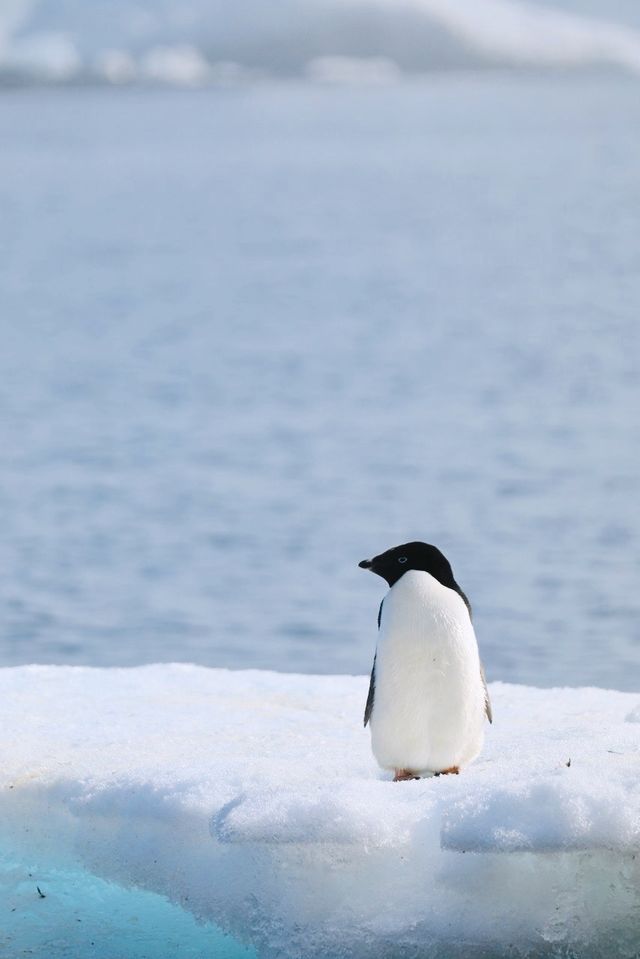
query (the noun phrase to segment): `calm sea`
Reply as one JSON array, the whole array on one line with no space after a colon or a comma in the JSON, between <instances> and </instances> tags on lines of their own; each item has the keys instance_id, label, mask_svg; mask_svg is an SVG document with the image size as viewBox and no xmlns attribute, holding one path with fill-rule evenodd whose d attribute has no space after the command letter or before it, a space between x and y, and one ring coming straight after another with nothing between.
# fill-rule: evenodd
<instances>
[{"instance_id":1,"label":"calm sea","mask_svg":"<svg viewBox=\"0 0 640 959\"><path fill-rule=\"evenodd\" d=\"M306 672L368 672L375 643L377 607L385 584L357 569L358 560L408 539L433 541L445 551L475 608L476 627L489 678L529 683L640 688L640 343L640 99L637 81L621 78L469 74L367 89L284 84L223 91L16 90L0 96L0 662L125 665L164 660Z\"/></svg>"}]
</instances>

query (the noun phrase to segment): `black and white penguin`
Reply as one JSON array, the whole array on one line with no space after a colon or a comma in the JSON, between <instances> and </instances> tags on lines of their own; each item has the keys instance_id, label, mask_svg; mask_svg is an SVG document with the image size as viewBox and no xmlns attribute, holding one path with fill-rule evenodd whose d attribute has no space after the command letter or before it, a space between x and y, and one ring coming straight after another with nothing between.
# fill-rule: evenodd
<instances>
[{"instance_id":1,"label":"black and white penguin","mask_svg":"<svg viewBox=\"0 0 640 959\"><path fill-rule=\"evenodd\" d=\"M378 617L379 634L364 717L365 727L369 722L373 754L381 767L395 771L395 781L418 778L424 775L455 773L475 759L483 746L485 720L492 721L491 707L467 598L455 580L450 563L436 546L420 542L411 542L393 548L358 565L381 576L391 586L380 606Z\"/></svg>"}]
</instances>

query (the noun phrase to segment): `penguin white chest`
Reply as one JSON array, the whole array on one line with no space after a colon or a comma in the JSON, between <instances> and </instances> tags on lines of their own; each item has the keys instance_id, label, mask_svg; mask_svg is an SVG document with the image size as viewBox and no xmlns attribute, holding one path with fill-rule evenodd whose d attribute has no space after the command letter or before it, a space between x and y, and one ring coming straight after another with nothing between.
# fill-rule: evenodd
<instances>
[{"instance_id":1,"label":"penguin white chest","mask_svg":"<svg viewBox=\"0 0 640 959\"><path fill-rule=\"evenodd\" d=\"M475 633L464 601L456 591L444 586L428 573L410 569L395 584L384 599L376 657L374 702L370 720L373 752L382 768L437 772L468 764L479 754L483 744L485 713L485 694Z\"/></svg>"}]
</instances>

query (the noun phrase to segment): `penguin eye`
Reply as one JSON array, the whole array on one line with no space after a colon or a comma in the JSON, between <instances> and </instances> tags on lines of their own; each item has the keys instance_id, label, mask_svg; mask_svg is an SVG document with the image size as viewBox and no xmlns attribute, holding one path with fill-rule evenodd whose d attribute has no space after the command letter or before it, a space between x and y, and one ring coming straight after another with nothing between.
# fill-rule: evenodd
<instances>
[{"instance_id":1,"label":"penguin eye","mask_svg":"<svg viewBox=\"0 0 640 959\"><path fill-rule=\"evenodd\" d=\"M407 557L405 556L403 556L398 558L398 562L402 564L406 563L407 561Z\"/></svg>"}]
</instances>

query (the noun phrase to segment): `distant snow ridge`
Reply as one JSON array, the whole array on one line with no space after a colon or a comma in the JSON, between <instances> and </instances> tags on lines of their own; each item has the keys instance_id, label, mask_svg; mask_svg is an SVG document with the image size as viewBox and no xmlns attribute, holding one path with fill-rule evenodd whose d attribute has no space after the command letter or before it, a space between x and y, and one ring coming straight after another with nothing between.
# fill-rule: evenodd
<instances>
[{"instance_id":1,"label":"distant snow ridge","mask_svg":"<svg viewBox=\"0 0 640 959\"><path fill-rule=\"evenodd\" d=\"M361 717L367 686L366 677L282 675L256 671L232 672L185 665L159 665L129 669L93 669L78 667L23 667L0 670L0 856L45 869L83 869L100 878L158 893L257 948L259 956L297 959L399 957L579 957L583 959L637 957L640 940L640 743L638 695L594 689L543 690L495 683L490 687L495 716L482 756L460 775L396 784L383 777L373 761Z\"/></svg>"},{"instance_id":2,"label":"distant snow ridge","mask_svg":"<svg viewBox=\"0 0 640 959\"><path fill-rule=\"evenodd\" d=\"M359 83L394 82L400 73L418 73L442 69L496 67L554 69L613 67L640 74L640 30L609 21L611 5L602 2L603 20L564 12L551 6L524 0L283 0L266 5L263 0L192 0L187 5L180 0L116 0L99 6L85 0L66 0L63 17L55 0L5 0L0 7L0 80L7 82L102 82L119 84L137 82L183 86L253 81L272 76L299 76L318 82Z\"/></svg>"},{"instance_id":3,"label":"distant snow ridge","mask_svg":"<svg viewBox=\"0 0 640 959\"><path fill-rule=\"evenodd\" d=\"M573 66L605 64L616 65L640 73L640 33L616 24L568 14L548 7L541 7L515 0L412 0L416 5L469 44L469 48L495 62L509 64L560 68Z\"/></svg>"}]
</instances>

